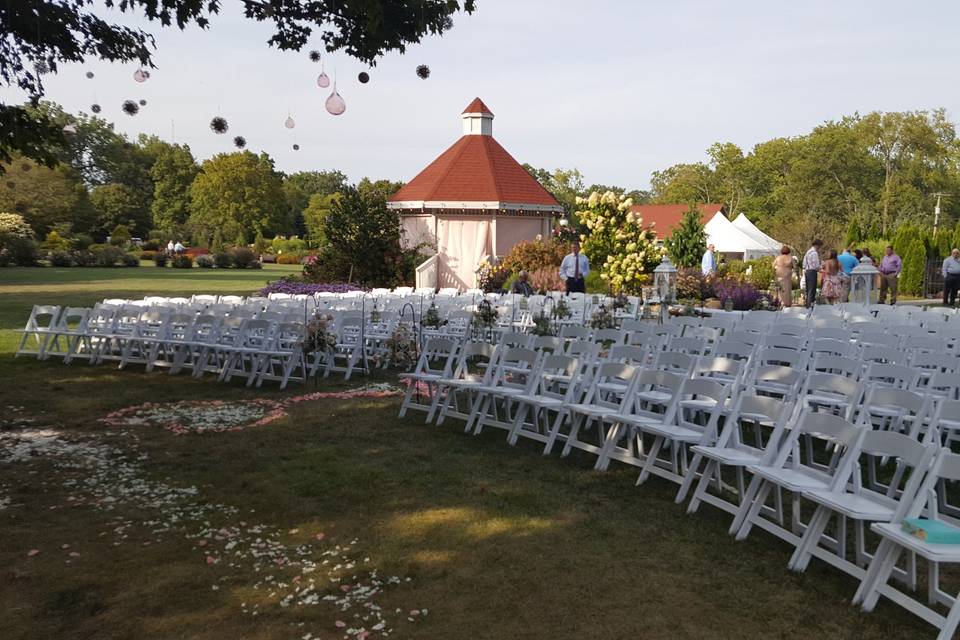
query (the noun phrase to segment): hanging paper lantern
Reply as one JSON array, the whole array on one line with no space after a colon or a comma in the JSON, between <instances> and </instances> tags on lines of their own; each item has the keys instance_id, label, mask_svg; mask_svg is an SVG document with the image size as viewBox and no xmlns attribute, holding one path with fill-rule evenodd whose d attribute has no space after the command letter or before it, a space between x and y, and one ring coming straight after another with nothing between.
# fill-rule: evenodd
<instances>
[{"instance_id":1,"label":"hanging paper lantern","mask_svg":"<svg viewBox=\"0 0 960 640\"><path fill-rule=\"evenodd\" d=\"M341 115L346 111L346 105L344 99L340 96L336 90L336 85L333 86L333 91L327 99L325 103L326 109L329 113L336 116Z\"/></svg>"},{"instance_id":2,"label":"hanging paper lantern","mask_svg":"<svg viewBox=\"0 0 960 640\"><path fill-rule=\"evenodd\" d=\"M317 78L317 85L322 88L327 88L330 84L330 80L328 76L322 71Z\"/></svg>"},{"instance_id":3,"label":"hanging paper lantern","mask_svg":"<svg viewBox=\"0 0 960 640\"><path fill-rule=\"evenodd\" d=\"M313 62L318 62L321 60L321 56L320 52L316 50L312 50L309 54L309 59Z\"/></svg>"},{"instance_id":4,"label":"hanging paper lantern","mask_svg":"<svg viewBox=\"0 0 960 640\"><path fill-rule=\"evenodd\" d=\"M369 74L366 72L361 72L358 74L358 78L359 82L365 84L369 82L370 78Z\"/></svg>"},{"instance_id":5,"label":"hanging paper lantern","mask_svg":"<svg viewBox=\"0 0 960 640\"><path fill-rule=\"evenodd\" d=\"M122 105L122 110L127 114L131 116L136 115L139 111L139 105L135 102L131 100L126 100Z\"/></svg>"},{"instance_id":6,"label":"hanging paper lantern","mask_svg":"<svg viewBox=\"0 0 960 640\"><path fill-rule=\"evenodd\" d=\"M144 99L140 99L139 101L139 105L141 106L145 106L147 105L147 101Z\"/></svg>"},{"instance_id":7,"label":"hanging paper lantern","mask_svg":"<svg viewBox=\"0 0 960 640\"><path fill-rule=\"evenodd\" d=\"M430 75L430 70L429 66L425 65L419 65L416 69L416 75L422 79L427 79Z\"/></svg>"},{"instance_id":8,"label":"hanging paper lantern","mask_svg":"<svg viewBox=\"0 0 960 640\"><path fill-rule=\"evenodd\" d=\"M300 148L299 144L293 144L292 146L293 150L298 151Z\"/></svg>"},{"instance_id":9,"label":"hanging paper lantern","mask_svg":"<svg viewBox=\"0 0 960 640\"><path fill-rule=\"evenodd\" d=\"M64 126L62 130L64 134L71 135L76 134L77 132L75 125L71 124L67 124L69 125Z\"/></svg>"},{"instance_id":10,"label":"hanging paper lantern","mask_svg":"<svg viewBox=\"0 0 960 640\"><path fill-rule=\"evenodd\" d=\"M236 136L233 141L236 147L242 149L246 146L246 139L242 136Z\"/></svg>"},{"instance_id":11,"label":"hanging paper lantern","mask_svg":"<svg viewBox=\"0 0 960 640\"><path fill-rule=\"evenodd\" d=\"M292 118L292 117L288 115L288 118L284 121L284 126L289 129L293 129L295 126L295 122Z\"/></svg>"},{"instance_id":12,"label":"hanging paper lantern","mask_svg":"<svg viewBox=\"0 0 960 640\"><path fill-rule=\"evenodd\" d=\"M100 114L101 110L102 109L100 105L95 103L96 104L92 104L90 108L93 113L96 114Z\"/></svg>"},{"instance_id":13,"label":"hanging paper lantern","mask_svg":"<svg viewBox=\"0 0 960 640\"><path fill-rule=\"evenodd\" d=\"M142 69L138 69L134 74L133 77L136 82L141 83L145 82L149 77L149 72Z\"/></svg>"},{"instance_id":14,"label":"hanging paper lantern","mask_svg":"<svg viewBox=\"0 0 960 640\"><path fill-rule=\"evenodd\" d=\"M91 71L87 71L85 75L87 79L93 79L95 74Z\"/></svg>"},{"instance_id":15,"label":"hanging paper lantern","mask_svg":"<svg viewBox=\"0 0 960 640\"><path fill-rule=\"evenodd\" d=\"M213 132L219 134L223 134L227 132L228 128L228 123L223 117L217 116L212 119L209 126Z\"/></svg>"}]
</instances>

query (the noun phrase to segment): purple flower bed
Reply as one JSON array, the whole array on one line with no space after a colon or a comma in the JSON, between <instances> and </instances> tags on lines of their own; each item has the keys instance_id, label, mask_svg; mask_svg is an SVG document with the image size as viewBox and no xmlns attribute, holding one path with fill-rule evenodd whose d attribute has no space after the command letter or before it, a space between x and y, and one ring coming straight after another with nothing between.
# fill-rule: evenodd
<instances>
[{"instance_id":1,"label":"purple flower bed","mask_svg":"<svg viewBox=\"0 0 960 640\"><path fill-rule=\"evenodd\" d=\"M271 282L257 293L265 297L273 293L282 293L294 295L301 294L312 295L318 293L344 293L362 290L362 288L349 284L339 284L313 283L289 279L282 279Z\"/></svg>"},{"instance_id":2,"label":"purple flower bed","mask_svg":"<svg viewBox=\"0 0 960 640\"><path fill-rule=\"evenodd\" d=\"M748 283L741 283L731 280L721 280L716 282L715 287L716 297L725 305L727 299L731 299L734 310L749 310L754 308L763 295L756 288Z\"/></svg>"}]
</instances>

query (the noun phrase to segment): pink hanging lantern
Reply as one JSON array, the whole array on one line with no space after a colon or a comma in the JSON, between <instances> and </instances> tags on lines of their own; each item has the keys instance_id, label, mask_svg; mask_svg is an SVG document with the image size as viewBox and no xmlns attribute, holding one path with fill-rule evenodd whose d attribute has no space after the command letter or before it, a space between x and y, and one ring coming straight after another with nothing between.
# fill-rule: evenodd
<instances>
[{"instance_id":1,"label":"pink hanging lantern","mask_svg":"<svg viewBox=\"0 0 960 640\"><path fill-rule=\"evenodd\" d=\"M343 98L339 94L336 89L336 84L334 84L333 91L327 99L325 104L327 112L333 115L338 116L343 114L346 110L346 104Z\"/></svg>"}]
</instances>

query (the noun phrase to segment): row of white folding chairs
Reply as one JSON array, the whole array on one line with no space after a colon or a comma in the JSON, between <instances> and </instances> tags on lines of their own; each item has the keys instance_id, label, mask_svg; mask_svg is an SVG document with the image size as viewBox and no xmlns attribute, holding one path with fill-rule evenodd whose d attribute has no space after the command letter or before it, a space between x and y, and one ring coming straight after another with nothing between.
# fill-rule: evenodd
<instances>
[{"instance_id":1,"label":"row of white folding chairs","mask_svg":"<svg viewBox=\"0 0 960 640\"><path fill-rule=\"evenodd\" d=\"M779 398L759 396L749 386L737 395L715 378L676 378L664 372L631 370L628 365L602 364L578 403L573 383L563 392L552 391L557 375L574 371L577 365L567 356L550 355L535 363L535 355L515 349L503 352L497 375L475 383L454 374L448 380L450 394L460 387L476 393L467 422L477 434L485 424L509 428L511 445L522 435L546 442L547 453L557 438L564 411L575 416L564 438L564 455L574 446L598 454L597 468L604 468L611 457L633 459L643 448L642 440L626 450L616 445L622 438L621 427L630 427L629 442L641 431L655 437L653 446L643 458L640 483L653 471L680 483L679 503L697 483L687 511L694 512L703 501L720 507L735 515L731 530L742 540L755 524L776 533L797 547L789 567L802 571L811 557L818 557L864 580L858 596L869 610L879 593L892 597L886 584L897 545L905 539L892 525L918 497L925 500L939 477L960 478L960 465L953 463L951 474L927 476L928 468L943 469L942 461L956 457L940 449L935 434L960 427L960 401L942 404L925 434L876 429L871 411L860 411L857 423L831 413L817 413L804 404L791 402L789 393ZM892 536L873 561L885 563L868 574L863 568L870 557L865 548L863 527L873 522ZM742 501L733 503L706 491L715 480L722 487L721 467L733 467ZM507 362L521 362L536 370L525 384L512 383L501 371ZM673 447L664 470L656 464L665 441L689 446L694 458L687 464L687 453ZM590 446L578 439L578 431L599 417L598 443ZM496 415L495 400L498 396L519 406L512 421ZM846 560L846 519L855 521L854 561ZM793 520L786 529L780 490L792 493ZM765 444L759 438L754 446L740 422L771 432ZM800 522L800 497L818 506L808 524ZM661 406L663 411L638 409L630 393ZM834 539L823 535L829 521L835 514L841 518ZM892 478L884 486L876 469L892 462ZM603 398L604 384L608 391L626 386L619 402ZM558 418L545 424L538 421L537 411L554 409ZM925 618L943 622L949 638L957 623L921 613ZM890 389L879 388L868 393L867 407ZM684 412L708 414L706 421L684 418ZM821 458L814 456L813 441L822 441ZM764 504L772 489L777 491L773 507ZM933 548L926 556L935 561L944 556ZM530 409L534 412L526 430L522 428ZM916 577L909 569L901 573L908 581ZM861 478L861 457L869 473ZM672 388L672 397L664 399L664 388ZM960 552L953 552L953 561L960 561ZM926 475L926 492L919 490ZM753 477L747 487L747 472Z\"/></svg>"}]
</instances>

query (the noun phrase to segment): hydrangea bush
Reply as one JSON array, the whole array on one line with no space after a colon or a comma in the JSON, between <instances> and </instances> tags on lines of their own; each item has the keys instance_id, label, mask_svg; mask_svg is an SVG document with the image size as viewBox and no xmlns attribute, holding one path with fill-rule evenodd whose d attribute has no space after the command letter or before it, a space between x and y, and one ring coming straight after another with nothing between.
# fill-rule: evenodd
<instances>
[{"instance_id":1,"label":"hydrangea bush","mask_svg":"<svg viewBox=\"0 0 960 640\"><path fill-rule=\"evenodd\" d=\"M23 266L35 264L35 238L33 230L23 217L17 214L0 212L0 266L12 263Z\"/></svg>"},{"instance_id":2,"label":"hydrangea bush","mask_svg":"<svg viewBox=\"0 0 960 640\"><path fill-rule=\"evenodd\" d=\"M655 234L652 229L644 227L641 214L631 211L632 200L608 191L602 194L593 191L588 198L577 198L577 203L582 209L577 212L579 219L589 232L582 237L582 249L599 271L603 279L614 292L637 293L642 286L644 274L652 271L662 258L663 250L655 245Z\"/></svg>"}]
</instances>

